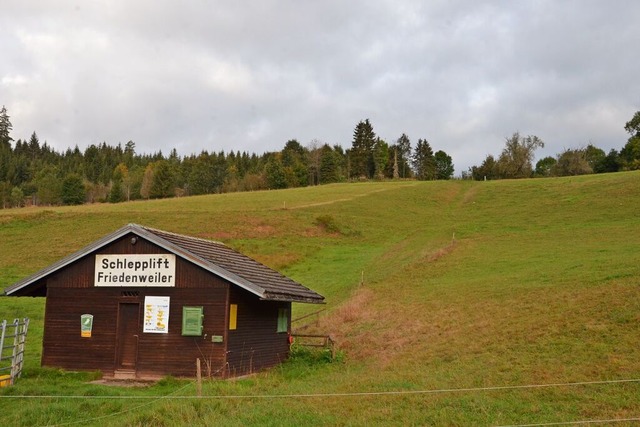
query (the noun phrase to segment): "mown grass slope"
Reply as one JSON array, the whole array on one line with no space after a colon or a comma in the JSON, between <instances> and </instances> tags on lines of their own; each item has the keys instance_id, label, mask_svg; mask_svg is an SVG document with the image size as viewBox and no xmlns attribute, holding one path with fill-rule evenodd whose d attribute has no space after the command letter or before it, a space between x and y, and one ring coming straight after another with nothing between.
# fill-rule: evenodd
<instances>
[{"instance_id":1,"label":"mown grass slope","mask_svg":"<svg viewBox=\"0 0 640 427\"><path fill-rule=\"evenodd\" d=\"M495 387L640 379L640 208L640 173L629 172L571 178L483 182L395 182L344 184L280 191L244 193L108 205L0 211L0 287L5 287L129 222L222 241L326 295L328 305L317 321L293 323L299 328L333 334L345 356L333 364L307 355L247 380L205 383L204 394L216 398L139 400L91 398L0 399L0 409L13 424L40 425L78 421L98 425L210 425L217 422L232 425L416 424L421 425L492 425L640 418L640 382L630 382L518 388ZM1 298L0 319L26 315L34 319L24 380L3 394L106 396L116 394L127 396L195 395L195 389L191 383L170 380L146 389L107 388L84 383L88 377L38 368L44 302L40 300ZM318 306L296 306L294 318L318 310Z\"/></svg>"}]
</instances>

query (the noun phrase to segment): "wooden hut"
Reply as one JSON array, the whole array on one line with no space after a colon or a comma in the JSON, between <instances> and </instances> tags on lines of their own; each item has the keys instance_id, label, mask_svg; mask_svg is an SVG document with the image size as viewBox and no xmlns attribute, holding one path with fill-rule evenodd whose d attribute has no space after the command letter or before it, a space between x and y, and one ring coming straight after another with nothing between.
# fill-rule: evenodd
<instances>
[{"instance_id":1,"label":"wooden hut","mask_svg":"<svg viewBox=\"0 0 640 427\"><path fill-rule=\"evenodd\" d=\"M245 375L277 364L288 358L291 302L323 303L324 297L254 260L233 250L221 243L130 224L6 289L7 296L46 296L42 365L73 370L101 370L104 375L119 378L144 378L168 375L194 377L197 358L201 359L204 372L219 377Z\"/></svg>"}]
</instances>

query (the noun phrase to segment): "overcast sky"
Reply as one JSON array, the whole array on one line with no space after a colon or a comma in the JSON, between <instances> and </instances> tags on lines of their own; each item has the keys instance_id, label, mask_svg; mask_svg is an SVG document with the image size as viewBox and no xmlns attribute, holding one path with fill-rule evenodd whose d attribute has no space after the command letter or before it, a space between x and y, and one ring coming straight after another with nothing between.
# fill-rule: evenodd
<instances>
[{"instance_id":1,"label":"overcast sky","mask_svg":"<svg viewBox=\"0 0 640 427\"><path fill-rule=\"evenodd\" d=\"M360 120L370 119L376 134L391 144L404 132L410 137L413 147L419 138L426 138L434 150L443 150L452 156L457 173L483 161L487 154L498 155L512 132L538 135L547 145L536 153L537 159L591 143L607 151L622 148L628 139L623 126L640 107L640 2L634 0L514 1L446 0L286 1L140 0L68 1L0 0L0 105L6 105L13 125L12 138L28 139L33 131L59 151L78 145L82 150L92 143L124 144L133 139L138 153L177 150L180 156L207 151L237 150L260 154L281 149L290 138L306 146L313 140L350 148L354 128Z\"/></svg>"}]
</instances>

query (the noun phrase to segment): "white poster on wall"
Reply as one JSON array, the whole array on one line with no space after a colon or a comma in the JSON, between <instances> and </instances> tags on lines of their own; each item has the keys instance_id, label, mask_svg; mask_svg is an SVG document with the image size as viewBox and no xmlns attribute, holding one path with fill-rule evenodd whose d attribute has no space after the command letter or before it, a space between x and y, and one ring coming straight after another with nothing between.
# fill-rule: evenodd
<instances>
[{"instance_id":1,"label":"white poster on wall","mask_svg":"<svg viewBox=\"0 0 640 427\"><path fill-rule=\"evenodd\" d=\"M170 297L150 296L146 296L144 304L144 322L143 333L168 333L170 300Z\"/></svg>"},{"instance_id":2,"label":"white poster on wall","mask_svg":"<svg viewBox=\"0 0 640 427\"><path fill-rule=\"evenodd\" d=\"M174 254L134 254L102 255L98 254L95 259L95 271L94 282L95 286L122 287L126 286L147 287L175 287L176 258Z\"/></svg>"}]
</instances>

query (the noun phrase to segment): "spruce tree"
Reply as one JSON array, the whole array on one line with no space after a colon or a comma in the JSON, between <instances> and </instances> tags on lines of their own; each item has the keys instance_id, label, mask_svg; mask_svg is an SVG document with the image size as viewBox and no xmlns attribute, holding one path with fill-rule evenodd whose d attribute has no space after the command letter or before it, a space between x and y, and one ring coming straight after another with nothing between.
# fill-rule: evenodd
<instances>
[{"instance_id":1,"label":"spruce tree","mask_svg":"<svg viewBox=\"0 0 640 427\"><path fill-rule=\"evenodd\" d=\"M69 205L77 205L85 203L85 191L83 179L79 175L71 173L67 175L63 181L62 186L62 192L61 197L64 204Z\"/></svg>"},{"instance_id":2,"label":"spruce tree","mask_svg":"<svg viewBox=\"0 0 640 427\"><path fill-rule=\"evenodd\" d=\"M12 139L10 136L10 132L12 127L5 105L0 110L0 182L3 182L7 180L9 165L12 157L11 144ZM5 205L4 198L3 199L3 206Z\"/></svg>"},{"instance_id":3,"label":"spruce tree","mask_svg":"<svg viewBox=\"0 0 640 427\"><path fill-rule=\"evenodd\" d=\"M11 146L10 144L12 140L10 133L12 126L9 115L8 115L6 107L5 108L4 104L0 110L0 148L10 148Z\"/></svg>"},{"instance_id":4,"label":"spruce tree","mask_svg":"<svg viewBox=\"0 0 640 427\"><path fill-rule=\"evenodd\" d=\"M164 160L160 160L155 163L153 170L153 177L149 193L149 198L164 198L174 196L174 177L168 161Z\"/></svg>"},{"instance_id":5,"label":"spruce tree","mask_svg":"<svg viewBox=\"0 0 640 427\"><path fill-rule=\"evenodd\" d=\"M376 136L368 118L364 121L360 121L354 131L352 146L350 152L350 175L357 178L362 177L370 179L374 176L375 171L374 148L376 141Z\"/></svg>"},{"instance_id":6,"label":"spruce tree","mask_svg":"<svg viewBox=\"0 0 640 427\"><path fill-rule=\"evenodd\" d=\"M113 182L109 193L108 200L111 203L118 203L124 201L123 192L122 180L116 178Z\"/></svg>"},{"instance_id":7,"label":"spruce tree","mask_svg":"<svg viewBox=\"0 0 640 427\"><path fill-rule=\"evenodd\" d=\"M416 178L420 180L433 180L436 176L435 160L432 148L426 139L419 139L414 152L413 161L414 170L416 175Z\"/></svg>"},{"instance_id":8,"label":"spruce tree","mask_svg":"<svg viewBox=\"0 0 640 427\"><path fill-rule=\"evenodd\" d=\"M287 188L287 183L285 174L285 170L279 157L279 155L275 155L270 158L265 167L265 169L267 184L269 189L280 189Z\"/></svg>"}]
</instances>

